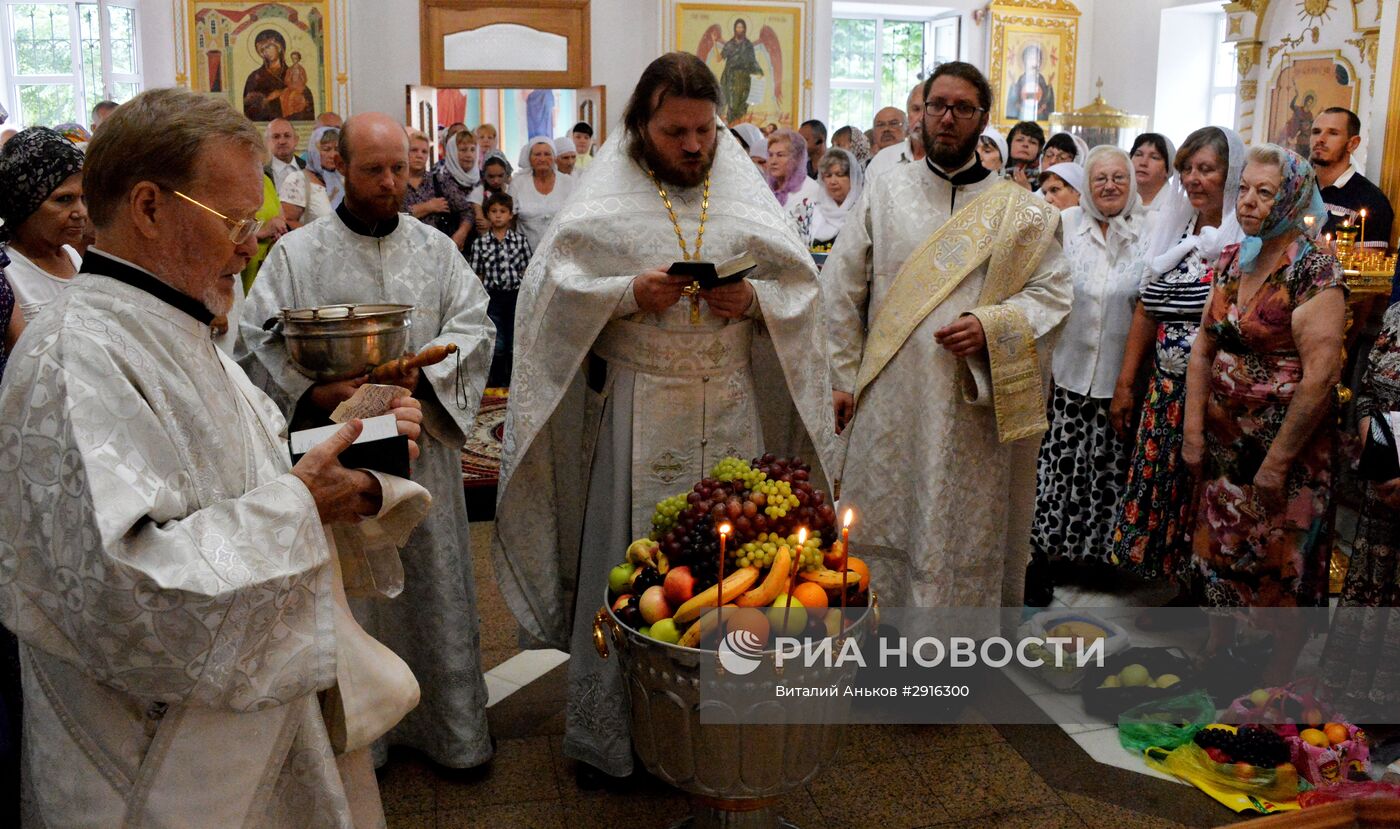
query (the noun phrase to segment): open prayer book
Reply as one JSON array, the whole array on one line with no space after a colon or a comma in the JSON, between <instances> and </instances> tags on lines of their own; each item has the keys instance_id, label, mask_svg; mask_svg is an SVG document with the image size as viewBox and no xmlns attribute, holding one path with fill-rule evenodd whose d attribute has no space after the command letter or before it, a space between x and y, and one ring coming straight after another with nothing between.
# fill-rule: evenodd
<instances>
[{"instance_id":1,"label":"open prayer book","mask_svg":"<svg viewBox=\"0 0 1400 829\"><path fill-rule=\"evenodd\" d=\"M746 251L738 255L719 263L696 261L675 262L667 269L667 274L687 277L698 283L702 289L708 289L736 282L746 277L756 268L758 263L751 254Z\"/></svg>"}]
</instances>

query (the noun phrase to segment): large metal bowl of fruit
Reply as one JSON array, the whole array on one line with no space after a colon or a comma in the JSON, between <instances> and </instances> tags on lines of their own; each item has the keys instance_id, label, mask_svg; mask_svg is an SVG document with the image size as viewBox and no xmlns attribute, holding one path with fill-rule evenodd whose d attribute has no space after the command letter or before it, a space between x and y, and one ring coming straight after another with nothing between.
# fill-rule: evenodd
<instances>
[{"instance_id":1,"label":"large metal bowl of fruit","mask_svg":"<svg viewBox=\"0 0 1400 829\"><path fill-rule=\"evenodd\" d=\"M652 537L635 540L610 575L604 604L595 617L594 636L599 655L618 661L628 694L633 747L649 772L692 795L695 809L687 825L773 829L787 825L775 811L783 795L813 780L839 749L853 698L843 692L855 682L855 665L780 661L775 644L779 636L816 644L827 638L838 653L848 639L861 649L874 632L880 614L871 581L897 572L908 578L908 555L883 547L842 544L824 494L808 485L804 464L764 457L750 464L727 458L694 490L701 498L680 495L658 504ZM800 686L838 689L838 693L796 703L782 702L776 689ZM764 515L761 534L750 520L743 533L735 533L737 518ZM723 568L715 530L727 526ZM743 672L733 669L736 642L743 644ZM811 528L805 539L788 531ZM759 494L758 512L746 509Z\"/></svg>"}]
</instances>

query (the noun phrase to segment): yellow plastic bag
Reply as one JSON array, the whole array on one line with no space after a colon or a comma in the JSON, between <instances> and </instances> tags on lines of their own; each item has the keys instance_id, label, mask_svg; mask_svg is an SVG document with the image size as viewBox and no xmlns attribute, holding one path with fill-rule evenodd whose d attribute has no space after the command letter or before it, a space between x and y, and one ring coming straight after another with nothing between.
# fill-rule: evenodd
<instances>
[{"instance_id":1,"label":"yellow plastic bag","mask_svg":"<svg viewBox=\"0 0 1400 829\"><path fill-rule=\"evenodd\" d=\"M1270 814L1281 811L1298 810L1299 779L1296 770L1288 766L1277 769L1265 769L1244 764L1216 764L1196 743L1188 743L1170 751L1154 747L1144 750L1144 759L1149 767L1171 774L1191 784L1238 813L1252 812Z\"/></svg>"}]
</instances>

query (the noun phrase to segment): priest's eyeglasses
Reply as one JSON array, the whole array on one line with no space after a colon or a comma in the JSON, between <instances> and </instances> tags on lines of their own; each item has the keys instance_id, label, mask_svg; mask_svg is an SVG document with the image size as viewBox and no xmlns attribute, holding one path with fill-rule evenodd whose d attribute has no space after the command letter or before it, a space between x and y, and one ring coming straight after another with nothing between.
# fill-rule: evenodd
<instances>
[{"instance_id":1,"label":"priest's eyeglasses","mask_svg":"<svg viewBox=\"0 0 1400 829\"><path fill-rule=\"evenodd\" d=\"M971 119L980 113L985 112L985 108L975 106L966 102L959 102L953 105L942 101L925 101L925 112L936 119L941 119L943 115L951 110L954 118L961 120Z\"/></svg>"},{"instance_id":2,"label":"priest's eyeglasses","mask_svg":"<svg viewBox=\"0 0 1400 829\"><path fill-rule=\"evenodd\" d=\"M219 218L225 223L229 230L229 239L233 244L238 245L243 243L258 232L266 222L257 218L233 219L189 196L172 188L171 192L188 202L197 206Z\"/></svg>"}]
</instances>

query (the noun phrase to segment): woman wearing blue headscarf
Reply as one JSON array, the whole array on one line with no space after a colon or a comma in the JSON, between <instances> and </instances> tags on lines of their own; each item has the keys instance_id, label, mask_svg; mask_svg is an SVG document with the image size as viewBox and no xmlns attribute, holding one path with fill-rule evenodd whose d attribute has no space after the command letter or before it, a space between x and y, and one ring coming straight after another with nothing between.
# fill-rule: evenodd
<instances>
[{"instance_id":1,"label":"woman wearing blue headscarf","mask_svg":"<svg viewBox=\"0 0 1400 829\"><path fill-rule=\"evenodd\" d=\"M1280 146L1264 143L1249 150L1238 193L1236 217L1245 236L1242 243L1225 248L1189 364L1183 459L1200 480L1192 555L1206 605L1221 607L1312 607L1326 602L1333 516L1333 460L1337 421L1333 390L1341 369L1347 290L1337 257L1314 246L1311 237L1321 228L1325 214L1313 169L1307 160ZM1286 681L1304 641L1304 628L1298 616L1273 619L1276 635L1272 659L1262 679L1266 686ZM1233 618L1212 617L1211 649L1226 646L1233 635Z\"/></svg>"},{"instance_id":2,"label":"woman wearing blue headscarf","mask_svg":"<svg viewBox=\"0 0 1400 829\"><path fill-rule=\"evenodd\" d=\"M340 130L332 127L319 127L311 134L306 153L306 168L299 175L294 173L285 177L277 195L282 203L284 216L291 227L300 227L332 213L339 205L344 195L343 178L338 170L340 162L338 148Z\"/></svg>"}]
</instances>

